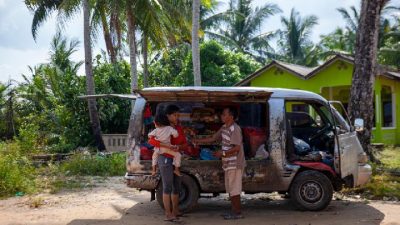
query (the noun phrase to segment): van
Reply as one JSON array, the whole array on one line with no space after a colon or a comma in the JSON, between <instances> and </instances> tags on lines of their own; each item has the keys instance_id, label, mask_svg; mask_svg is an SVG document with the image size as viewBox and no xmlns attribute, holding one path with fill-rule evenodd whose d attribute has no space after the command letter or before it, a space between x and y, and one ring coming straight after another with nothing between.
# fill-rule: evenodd
<instances>
[{"instance_id":1,"label":"van","mask_svg":"<svg viewBox=\"0 0 400 225\"><path fill-rule=\"evenodd\" d=\"M317 94L307 91L272 88L240 87L156 87L146 88L131 96L135 101L132 111L130 133L132 140L128 151L126 180L129 187L150 191L152 199L156 199L162 208L162 184L160 176L151 176L151 160L142 158L139 162L141 169L135 168L141 148L146 150L147 133L153 128L148 117L169 104L176 104L180 109L180 122L182 126L194 132L196 136L212 135L222 124L218 116L224 107L229 106L237 107L239 114L238 123L242 129L246 166L243 175L243 193L248 194L277 192L288 195L295 206L302 210L321 210L327 207L332 199L333 192L338 191L343 187L355 187L365 184L371 175L371 167L367 162L367 157L358 139L355 127L350 125L344 109L339 102L330 102ZM193 209L201 196L216 196L225 192L224 175L220 161L194 154L188 151L186 159L182 161L181 172L183 176L180 197L180 207L184 212ZM207 146L200 146L197 152L218 150L218 142ZM188 132L188 142L192 138L193 132ZM363 129L362 124L357 129Z\"/></svg>"}]
</instances>

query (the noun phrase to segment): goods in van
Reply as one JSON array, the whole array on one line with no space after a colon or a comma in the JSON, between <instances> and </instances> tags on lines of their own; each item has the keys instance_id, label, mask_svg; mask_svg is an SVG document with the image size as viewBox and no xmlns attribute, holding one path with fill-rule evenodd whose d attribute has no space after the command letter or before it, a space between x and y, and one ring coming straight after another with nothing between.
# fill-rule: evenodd
<instances>
[{"instance_id":1,"label":"goods in van","mask_svg":"<svg viewBox=\"0 0 400 225\"><path fill-rule=\"evenodd\" d=\"M191 117L192 121L201 122L211 123L212 122L219 122L219 117L215 114L215 110L212 108L193 108L191 115Z\"/></svg>"}]
</instances>

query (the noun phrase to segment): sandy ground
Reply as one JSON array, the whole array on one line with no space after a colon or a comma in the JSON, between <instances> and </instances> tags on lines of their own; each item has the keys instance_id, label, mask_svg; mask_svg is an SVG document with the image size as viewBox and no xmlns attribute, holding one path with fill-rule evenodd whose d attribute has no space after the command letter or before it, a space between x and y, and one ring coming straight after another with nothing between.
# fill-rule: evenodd
<instances>
[{"instance_id":1,"label":"sandy ground","mask_svg":"<svg viewBox=\"0 0 400 225\"><path fill-rule=\"evenodd\" d=\"M42 194L33 196L15 197L0 201L0 225L7 225L37 224L50 225L66 224L71 225L103 225L107 224L116 225L124 224L141 225L176 224L169 222L163 222L163 212L156 201L150 202L150 194L146 192L141 192L126 187L121 178L110 178L93 188L88 188L72 191L64 191L57 194ZM318 212L303 212L295 210L287 199L282 199L276 195L257 194L259 195L246 195L243 201L243 207L244 219L233 221L225 221L219 216L230 207L225 195L215 198L204 198L200 199L198 207L177 224L197 224L201 225L228 224L247 224L295 225L336 224L340 225L351 224L382 224L391 225L400 224L400 202L367 201L358 199L333 200L326 210Z\"/></svg>"}]
</instances>

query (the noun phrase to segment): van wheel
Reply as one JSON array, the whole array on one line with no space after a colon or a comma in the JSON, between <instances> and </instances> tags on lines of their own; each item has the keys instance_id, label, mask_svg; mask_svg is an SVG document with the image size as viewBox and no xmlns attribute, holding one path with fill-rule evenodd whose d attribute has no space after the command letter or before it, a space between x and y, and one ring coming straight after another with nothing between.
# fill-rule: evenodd
<instances>
[{"instance_id":1,"label":"van wheel","mask_svg":"<svg viewBox=\"0 0 400 225\"><path fill-rule=\"evenodd\" d=\"M193 178L185 174L183 174L182 179L182 189L179 195L179 207L180 211L185 212L191 211L197 204L199 196L199 188L197 184ZM163 193L162 181L160 180L159 184L156 191L156 197L157 201L161 207L162 208L164 208L163 201L162 197Z\"/></svg>"},{"instance_id":2,"label":"van wheel","mask_svg":"<svg viewBox=\"0 0 400 225\"><path fill-rule=\"evenodd\" d=\"M332 199L333 192L333 188L330 179L321 172L310 170L299 173L295 178L291 186L290 191L290 196L291 200L295 206L301 210L305 210L316 211L324 209L327 207Z\"/></svg>"}]
</instances>

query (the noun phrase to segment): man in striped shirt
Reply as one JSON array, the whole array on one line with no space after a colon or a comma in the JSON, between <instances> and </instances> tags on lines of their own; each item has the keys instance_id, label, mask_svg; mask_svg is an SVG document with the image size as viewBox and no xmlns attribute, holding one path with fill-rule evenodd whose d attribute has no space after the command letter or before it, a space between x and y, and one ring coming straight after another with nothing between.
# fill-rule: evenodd
<instances>
[{"instance_id":1,"label":"man in striped shirt","mask_svg":"<svg viewBox=\"0 0 400 225\"><path fill-rule=\"evenodd\" d=\"M213 137L193 141L197 144L217 141L221 141L222 145L222 149L213 154L218 158L222 157L222 166L225 173L225 185L226 191L229 195L231 200L232 212L223 215L225 219L238 219L243 218L241 211L240 195L242 191L242 178L245 162L242 139L242 134L241 129L238 124L235 123L238 114L236 107L228 107L223 110L221 119L224 124L217 133L214 134Z\"/></svg>"}]
</instances>

